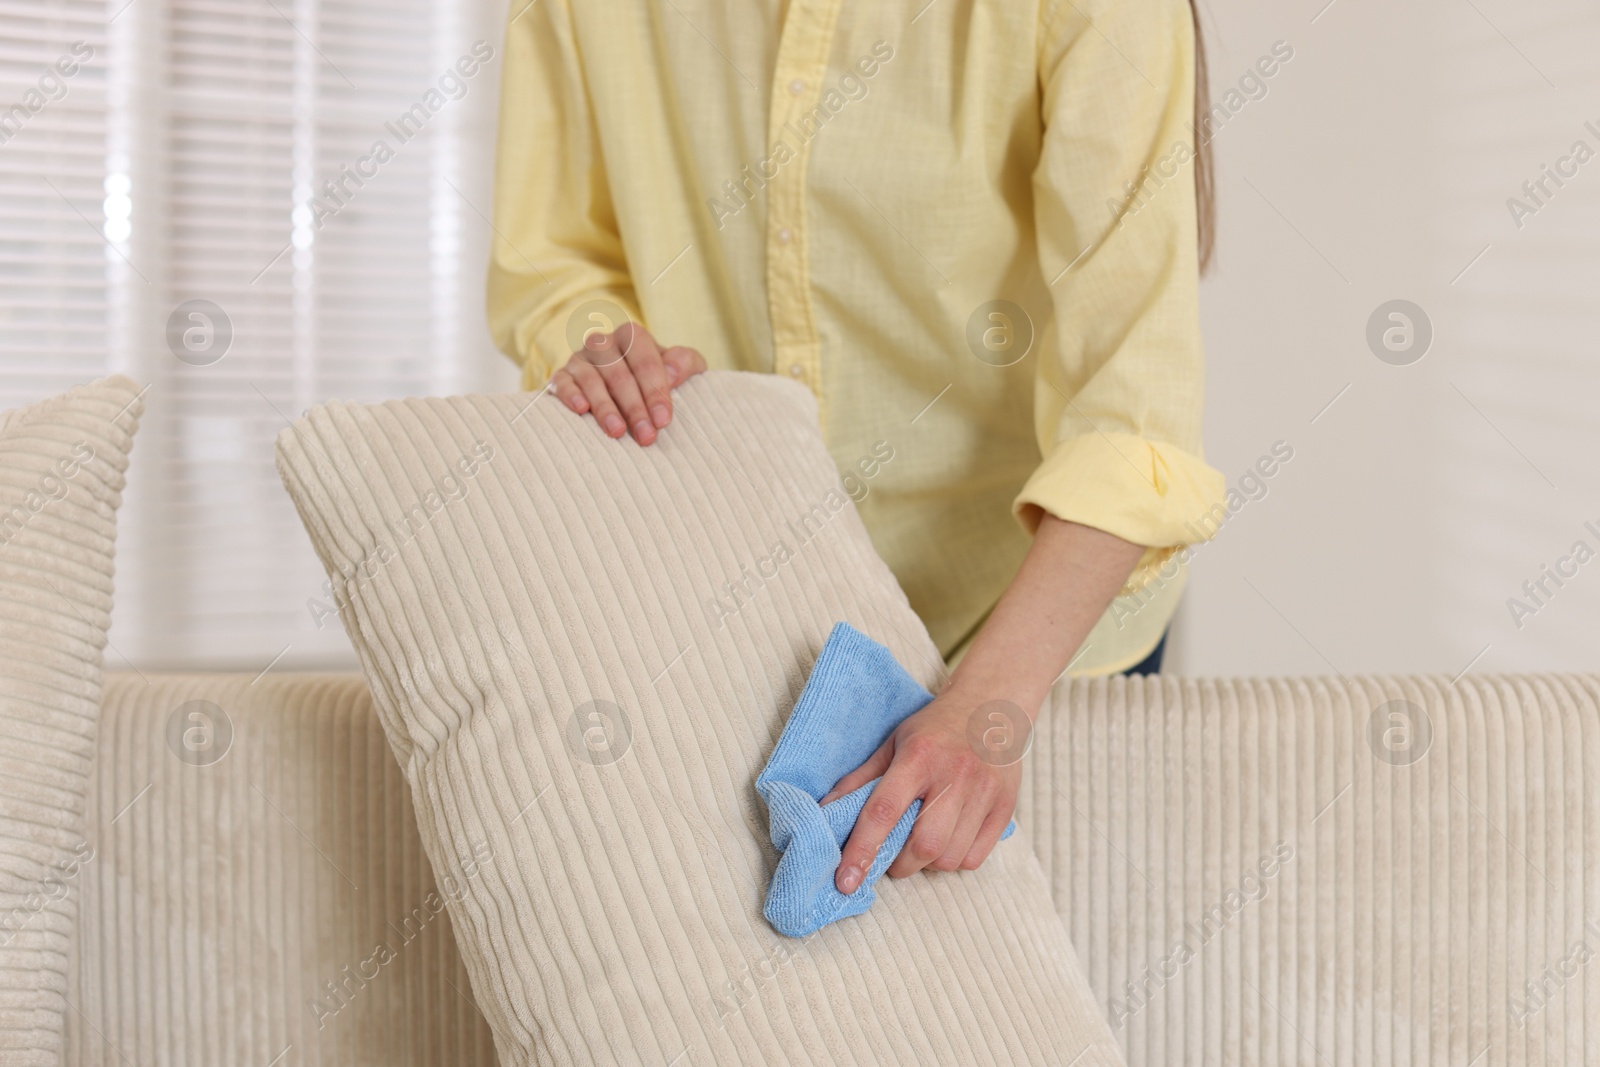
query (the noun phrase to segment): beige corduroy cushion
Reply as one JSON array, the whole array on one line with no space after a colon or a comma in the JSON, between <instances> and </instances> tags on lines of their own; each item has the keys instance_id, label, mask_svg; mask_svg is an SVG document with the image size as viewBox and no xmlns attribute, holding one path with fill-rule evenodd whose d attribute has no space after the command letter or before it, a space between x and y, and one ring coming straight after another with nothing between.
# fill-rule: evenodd
<instances>
[{"instance_id":1,"label":"beige corduroy cushion","mask_svg":"<svg viewBox=\"0 0 1600 1067\"><path fill-rule=\"evenodd\" d=\"M338 593L379 714L413 791L422 840L436 872L458 873L458 857L484 845L496 855L450 912L474 990L505 1064L1103 1064L1121 1061L1108 1027L1093 1003L1036 861L1021 836L1001 845L981 871L886 882L872 911L796 943L773 933L760 914L774 860L753 783L831 626L842 619L885 644L922 684L934 686L941 666L928 636L871 545L818 435L814 401L800 386L766 376L721 373L692 379L677 393L677 420L651 449L609 439L548 396L506 395L318 407L279 438L279 467Z\"/></svg>"},{"instance_id":2,"label":"beige corduroy cushion","mask_svg":"<svg viewBox=\"0 0 1600 1067\"><path fill-rule=\"evenodd\" d=\"M1600 1064L1600 677L1543 675L1269 680L1105 679L1058 684L1035 732L1016 819L1044 866L1093 988L1135 1067L1166 1065L1363 1067L1376 1064L1489 1067Z\"/></svg>"},{"instance_id":3,"label":"beige corduroy cushion","mask_svg":"<svg viewBox=\"0 0 1600 1067\"><path fill-rule=\"evenodd\" d=\"M418 838L409 791L376 720L367 686L359 675L108 673L88 817L98 857L84 869L67 1052L67 1067L228 1067L494 1067L493 1039L475 1004L442 906L455 886L435 880Z\"/></svg>"},{"instance_id":4,"label":"beige corduroy cushion","mask_svg":"<svg viewBox=\"0 0 1600 1067\"><path fill-rule=\"evenodd\" d=\"M94 863L95 845L86 839L84 809L101 694L102 656L110 620L116 517L131 445L141 408L139 387L124 377L110 377L33 405L0 414L0 1064L55 1066L61 1055L69 954L75 921L77 885L84 865Z\"/></svg>"}]
</instances>

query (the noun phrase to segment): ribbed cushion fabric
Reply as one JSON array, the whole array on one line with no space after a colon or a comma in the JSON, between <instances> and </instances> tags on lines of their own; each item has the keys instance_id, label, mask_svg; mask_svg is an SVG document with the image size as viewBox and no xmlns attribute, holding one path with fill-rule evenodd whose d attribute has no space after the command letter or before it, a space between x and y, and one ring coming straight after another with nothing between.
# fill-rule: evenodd
<instances>
[{"instance_id":1,"label":"ribbed cushion fabric","mask_svg":"<svg viewBox=\"0 0 1600 1067\"><path fill-rule=\"evenodd\" d=\"M1031 838L1094 989L1133 1065L1426 1064L1441 1067L1600 1064L1600 676L1548 676L1240 681L1117 678L1059 684L1034 733L1018 815L1019 837Z\"/></svg>"},{"instance_id":2,"label":"ribbed cushion fabric","mask_svg":"<svg viewBox=\"0 0 1600 1067\"><path fill-rule=\"evenodd\" d=\"M81 869L93 860L94 844L86 838L84 808L102 683L102 655L110 621L116 517L131 445L141 411L139 387L117 376L85 385L34 405L0 414L0 1065L56 1065L61 1055L69 956Z\"/></svg>"},{"instance_id":3,"label":"ribbed cushion fabric","mask_svg":"<svg viewBox=\"0 0 1600 1067\"><path fill-rule=\"evenodd\" d=\"M279 468L337 589L379 713L413 791L422 840L437 870L480 841L498 857L451 910L457 939L504 1064L1107 1064L1121 1061L1107 1024L1093 1003L1036 861L1019 835L1001 845L980 871L888 881L871 911L796 942L779 937L760 914L775 858L753 784L833 623L845 621L886 645L923 686L937 684L937 651L871 545L819 437L815 404L803 387L771 377L723 373L694 378L677 392L677 418L651 449L613 440L548 396L506 395L318 407L279 438Z\"/></svg>"},{"instance_id":4,"label":"ribbed cushion fabric","mask_svg":"<svg viewBox=\"0 0 1600 1067\"><path fill-rule=\"evenodd\" d=\"M409 790L386 742L361 676L112 673L108 677L90 799L90 831L97 855L83 870L79 936L72 977L74 1011L68 1021L67 1067L162 1064L168 1067L493 1067L493 1038L476 1007L441 904L453 883L435 878L418 839Z\"/></svg>"}]
</instances>

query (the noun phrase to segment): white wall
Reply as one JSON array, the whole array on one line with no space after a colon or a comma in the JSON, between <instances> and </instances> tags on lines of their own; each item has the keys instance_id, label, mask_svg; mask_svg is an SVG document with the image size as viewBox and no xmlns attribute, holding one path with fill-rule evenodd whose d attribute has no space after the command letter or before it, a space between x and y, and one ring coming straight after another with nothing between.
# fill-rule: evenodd
<instances>
[{"instance_id":1,"label":"white wall","mask_svg":"<svg viewBox=\"0 0 1600 1067\"><path fill-rule=\"evenodd\" d=\"M1202 293L1209 356L1208 458L1233 481L1279 439L1292 444L1295 458L1268 482L1269 495L1242 508L1199 556L1172 642L1170 672L1209 675L1429 671L1454 676L1476 659L1473 671L1594 670L1600 663L1600 559L1583 567L1518 628L1506 601L1581 538L1599 552L1600 520L1595 427L1600 388L1597 222L1600 218L1600 158L1587 164L1518 229L1505 202L1581 139L1600 152L1600 95L1600 9L1569 0L1520 7L1505 0L1334 0L1214 0L1209 9L1212 85L1219 95L1279 39L1296 53L1213 141L1220 175L1220 257ZM1430 317L1435 335L1426 357L1408 367L1385 364L1368 349L1365 326L1375 307L1398 297L1416 302Z\"/></svg>"}]
</instances>

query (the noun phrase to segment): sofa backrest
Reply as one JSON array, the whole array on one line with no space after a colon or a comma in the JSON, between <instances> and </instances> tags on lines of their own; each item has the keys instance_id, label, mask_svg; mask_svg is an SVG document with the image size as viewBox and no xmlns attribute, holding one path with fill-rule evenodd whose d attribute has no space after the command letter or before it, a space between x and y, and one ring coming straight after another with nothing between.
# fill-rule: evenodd
<instances>
[{"instance_id":1,"label":"sofa backrest","mask_svg":"<svg viewBox=\"0 0 1600 1067\"><path fill-rule=\"evenodd\" d=\"M1059 684L1035 733L1017 819L1051 878L1055 902L1130 1064L1473 1065L1600 1064L1600 677L1542 675L1244 680L1107 679Z\"/></svg>"},{"instance_id":2,"label":"sofa backrest","mask_svg":"<svg viewBox=\"0 0 1600 1067\"><path fill-rule=\"evenodd\" d=\"M66 1064L292 1067L489 1067L496 1062L490 1033L476 1007L450 931L444 896L421 849L409 792L358 675L174 675L109 674L88 808L92 859L80 868L80 935L75 954Z\"/></svg>"},{"instance_id":3,"label":"sofa backrest","mask_svg":"<svg viewBox=\"0 0 1600 1067\"><path fill-rule=\"evenodd\" d=\"M1600 908L1600 676L1246 680L1115 679L1059 684L1034 733L1017 818L1044 865L1083 966L1132 1064L1600 1064ZM407 790L358 676L110 675L88 814L93 858L80 868L81 934L75 953L67 1064L490 1067L496 1056L455 949L443 898L420 847Z\"/></svg>"}]
</instances>

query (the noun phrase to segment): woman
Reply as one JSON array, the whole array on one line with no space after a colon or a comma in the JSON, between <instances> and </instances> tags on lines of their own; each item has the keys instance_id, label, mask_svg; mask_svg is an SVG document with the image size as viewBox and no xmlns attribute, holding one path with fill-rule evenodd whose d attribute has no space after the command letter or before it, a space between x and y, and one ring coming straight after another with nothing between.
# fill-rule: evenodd
<instances>
[{"instance_id":1,"label":"woman","mask_svg":"<svg viewBox=\"0 0 1600 1067\"><path fill-rule=\"evenodd\" d=\"M708 366L785 374L814 391L828 448L842 469L873 470L854 495L871 537L954 669L945 689L825 800L883 775L844 850L836 885L853 892L892 826L917 797L925 808L890 874L979 867L1010 819L1020 783L1020 763L980 758L965 738L978 709L1009 706L1031 721L1058 675L1115 673L1156 657L1184 577L1172 557L1223 493L1223 480L1200 459L1203 358L1195 300L1207 179L1195 152L1197 39L1187 0L737 0L517 0L506 37L489 313L497 343L523 365L525 388L544 387L609 433L648 446L673 417L671 388Z\"/></svg>"}]
</instances>

